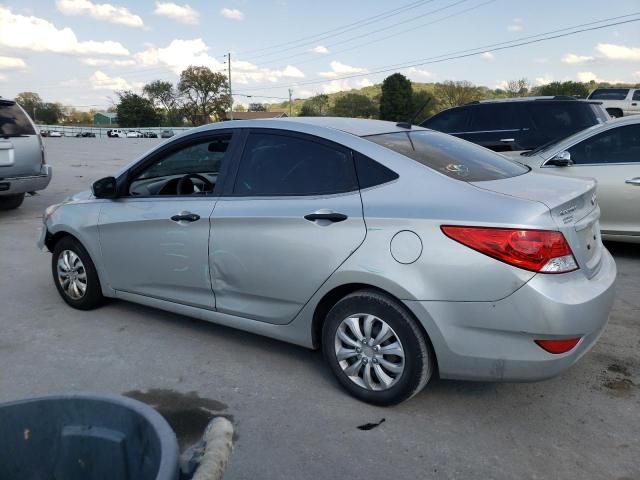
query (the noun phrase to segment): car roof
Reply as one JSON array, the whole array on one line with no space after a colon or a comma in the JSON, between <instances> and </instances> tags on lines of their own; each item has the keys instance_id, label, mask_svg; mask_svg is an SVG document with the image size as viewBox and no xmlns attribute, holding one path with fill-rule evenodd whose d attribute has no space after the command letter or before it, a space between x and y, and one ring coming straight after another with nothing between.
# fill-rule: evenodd
<instances>
[{"instance_id":1,"label":"car roof","mask_svg":"<svg viewBox=\"0 0 640 480\"><path fill-rule=\"evenodd\" d=\"M400 126L395 122L367 119L336 117L289 117L287 118L278 118L254 120L237 120L221 122L208 125L201 129L226 127L245 128L257 127L258 128L267 128L290 129L290 127L303 126L310 126L337 130L357 136L361 137L365 136L397 132L406 132L412 130L427 130L414 124L411 129Z\"/></svg>"}]
</instances>

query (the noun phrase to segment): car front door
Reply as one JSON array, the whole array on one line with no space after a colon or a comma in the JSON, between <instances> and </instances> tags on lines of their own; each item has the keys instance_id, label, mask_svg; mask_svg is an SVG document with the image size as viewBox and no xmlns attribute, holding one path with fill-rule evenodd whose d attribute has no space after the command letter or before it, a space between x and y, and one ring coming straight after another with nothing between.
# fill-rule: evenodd
<instances>
[{"instance_id":1,"label":"car front door","mask_svg":"<svg viewBox=\"0 0 640 480\"><path fill-rule=\"evenodd\" d=\"M480 104L474 105L470 108L471 116L469 128L462 138L495 151L513 151L522 150L526 148L522 143L522 137L526 127L521 123L523 119L517 102L497 102L493 104Z\"/></svg>"},{"instance_id":2,"label":"car front door","mask_svg":"<svg viewBox=\"0 0 640 480\"><path fill-rule=\"evenodd\" d=\"M331 275L361 244L366 234L361 201L352 155L349 150L315 137L279 131L252 130L247 137L232 189L220 198L212 215L211 258L214 289L218 311L234 315L275 324L289 323L317 290Z\"/></svg>"},{"instance_id":3,"label":"car front door","mask_svg":"<svg viewBox=\"0 0 640 480\"><path fill-rule=\"evenodd\" d=\"M568 149L574 165L567 167L542 167L551 172L574 176L595 178L598 182L598 200L601 210L600 226L603 233L614 235L640 235L640 123L612 128L579 142Z\"/></svg>"},{"instance_id":4,"label":"car front door","mask_svg":"<svg viewBox=\"0 0 640 480\"><path fill-rule=\"evenodd\" d=\"M234 143L231 132L217 132L176 141L144 160L128 172L123 187L124 195L103 205L100 213L99 228L101 248L110 286L119 291L136 294L203 308L215 309L215 299L211 286L208 257L211 212L214 208L224 172L233 151Z\"/></svg>"}]
</instances>

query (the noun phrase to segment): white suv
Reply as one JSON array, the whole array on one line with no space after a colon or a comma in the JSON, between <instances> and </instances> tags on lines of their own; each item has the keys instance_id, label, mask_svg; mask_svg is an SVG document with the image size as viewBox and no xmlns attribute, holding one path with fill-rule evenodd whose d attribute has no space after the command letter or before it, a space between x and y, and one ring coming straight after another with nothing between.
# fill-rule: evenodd
<instances>
[{"instance_id":1,"label":"white suv","mask_svg":"<svg viewBox=\"0 0 640 480\"><path fill-rule=\"evenodd\" d=\"M620 117L635 114L640 114L640 89L628 88L601 88L594 90L587 99L601 101L603 106L612 117Z\"/></svg>"}]
</instances>

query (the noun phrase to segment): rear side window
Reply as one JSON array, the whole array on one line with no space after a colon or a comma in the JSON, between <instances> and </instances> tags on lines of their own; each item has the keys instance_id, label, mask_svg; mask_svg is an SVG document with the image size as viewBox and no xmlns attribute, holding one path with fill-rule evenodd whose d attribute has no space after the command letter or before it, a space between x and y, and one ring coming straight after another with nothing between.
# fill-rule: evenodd
<instances>
[{"instance_id":1,"label":"rear side window","mask_svg":"<svg viewBox=\"0 0 640 480\"><path fill-rule=\"evenodd\" d=\"M422 123L422 126L428 128L447 133L465 132L467 128L469 113L469 108L457 108L455 109L447 110L440 113Z\"/></svg>"},{"instance_id":2,"label":"rear side window","mask_svg":"<svg viewBox=\"0 0 640 480\"><path fill-rule=\"evenodd\" d=\"M635 91L632 98L633 101L640 101L640 90L635 90Z\"/></svg>"},{"instance_id":3,"label":"rear side window","mask_svg":"<svg viewBox=\"0 0 640 480\"><path fill-rule=\"evenodd\" d=\"M33 126L26 115L18 105L14 103L0 103L0 132L3 137L19 136L24 135L33 135L36 133Z\"/></svg>"},{"instance_id":4,"label":"rear side window","mask_svg":"<svg viewBox=\"0 0 640 480\"><path fill-rule=\"evenodd\" d=\"M521 175L529 171L527 167L509 160L502 156L480 146L449 136L427 131L406 132L391 133L364 137L369 140L410 158L449 177L468 182L483 181L502 179Z\"/></svg>"},{"instance_id":5,"label":"rear side window","mask_svg":"<svg viewBox=\"0 0 640 480\"><path fill-rule=\"evenodd\" d=\"M355 153L355 162L357 175L360 188L366 188L386 183L395 180L400 177L397 173L368 157L359 153Z\"/></svg>"},{"instance_id":6,"label":"rear side window","mask_svg":"<svg viewBox=\"0 0 640 480\"><path fill-rule=\"evenodd\" d=\"M514 104L480 104L471 109L472 117L470 131L484 131L507 130L514 130L522 127L517 116L517 106Z\"/></svg>"},{"instance_id":7,"label":"rear side window","mask_svg":"<svg viewBox=\"0 0 640 480\"><path fill-rule=\"evenodd\" d=\"M624 100L627 96L629 92L629 89L620 89L613 88L609 89L598 89L594 90L588 98L595 100Z\"/></svg>"},{"instance_id":8,"label":"rear side window","mask_svg":"<svg viewBox=\"0 0 640 480\"><path fill-rule=\"evenodd\" d=\"M234 188L234 193L242 195L306 195L340 193L357 190L358 186L353 160L350 153L310 139L284 135L260 133L251 133L247 140L242 157Z\"/></svg>"},{"instance_id":9,"label":"rear side window","mask_svg":"<svg viewBox=\"0 0 640 480\"><path fill-rule=\"evenodd\" d=\"M537 130L544 132L551 138L556 138L560 136L565 136L588 127L595 125L604 121L602 110L598 105L592 105L588 103L576 102L530 102L527 106Z\"/></svg>"}]
</instances>

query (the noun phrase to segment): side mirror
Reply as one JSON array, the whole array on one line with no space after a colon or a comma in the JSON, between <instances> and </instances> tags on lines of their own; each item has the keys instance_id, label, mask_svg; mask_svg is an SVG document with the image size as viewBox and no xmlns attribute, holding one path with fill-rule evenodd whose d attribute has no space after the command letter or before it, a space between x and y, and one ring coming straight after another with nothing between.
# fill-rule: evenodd
<instances>
[{"instance_id":1,"label":"side mirror","mask_svg":"<svg viewBox=\"0 0 640 480\"><path fill-rule=\"evenodd\" d=\"M552 166L563 167L567 167L572 165L575 163L571 159L571 155L569 151L562 151L556 155L546 162L546 165Z\"/></svg>"},{"instance_id":2,"label":"side mirror","mask_svg":"<svg viewBox=\"0 0 640 480\"><path fill-rule=\"evenodd\" d=\"M113 177L106 177L101 179L100 179L93 183L92 188L93 193L96 198L117 198L117 188L116 179Z\"/></svg>"}]
</instances>

